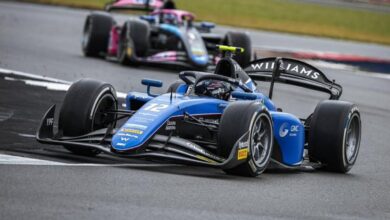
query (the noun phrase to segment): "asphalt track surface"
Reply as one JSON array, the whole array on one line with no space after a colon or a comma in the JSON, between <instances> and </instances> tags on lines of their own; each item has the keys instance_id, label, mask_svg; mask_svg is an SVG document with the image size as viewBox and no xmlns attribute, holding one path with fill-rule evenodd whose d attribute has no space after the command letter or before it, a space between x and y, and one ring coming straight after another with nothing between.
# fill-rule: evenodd
<instances>
[{"instance_id":1,"label":"asphalt track surface","mask_svg":"<svg viewBox=\"0 0 390 220\"><path fill-rule=\"evenodd\" d=\"M390 213L390 137L389 133L390 115L390 80L385 77L346 70L323 69L330 78L334 78L345 87L342 99L354 102L359 106L362 115L363 133L360 152L357 162L348 175L306 170L296 170L276 169L268 171L257 178L246 178L229 176L217 169L151 163L139 160L124 160L102 155L95 158L88 158L72 155L60 147L38 144L32 137L43 113L53 103L60 103L65 93L27 85L18 78L0 74L0 144L0 219L194 219L390 219ZM83 21L88 11L23 4L0 2L0 67L63 79L72 82L84 77L96 78L111 83L120 91L126 92L130 90L145 91L139 81L143 78L155 78L165 82L164 90L178 76L175 71L144 67L136 68L125 67L102 60L83 57L80 50L80 35ZM251 31L251 36L255 44L302 47L316 50L323 47L332 50L366 53L389 57L390 49L384 46L312 38ZM312 111L314 106L309 107L316 95L305 90L276 87L275 97L285 110L301 114ZM33 165L31 161L25 165L5 164L3 154L35 159L46 161L47 165ZM227 30L221 27L219 31Z\"/></svg>"}]
</instances>

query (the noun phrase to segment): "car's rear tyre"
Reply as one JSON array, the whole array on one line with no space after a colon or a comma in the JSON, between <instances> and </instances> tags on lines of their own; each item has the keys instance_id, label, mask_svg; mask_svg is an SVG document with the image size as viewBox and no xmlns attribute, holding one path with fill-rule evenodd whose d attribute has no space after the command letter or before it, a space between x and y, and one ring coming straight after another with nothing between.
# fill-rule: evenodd
<instances>
[{"instance_id":1,"label":"car's rear tyre","mask_svg":"<svg viewBox=\"0 0 390 220\"><path fill-rule=\"evenodd\" d=\"M320 162L325 166L321 167L326 170L344 173L348 172L355 163L359 152L361 133L361 122L359 110L357 108L354 104L348 102L331 100L326 100L318 104L312 116L310 123L309 138L308 142L309 146L309 154L310 160Z\"/></svg>"},{"instance_id":2,"label":"car's rear tyre","mask_svg":"<svg viewBox=\"0 0 390 220\"><path fill-rule=\"evenodd\" d=\"M93 12L87 16L84 26L83 36L82 41L82 50L85 56L89 56L96 57L100 56L106 53L108 48L110 33L111 29L115 22L109 13L103 12Z\"/></svg>"},{"instance_id":3,"label":"car's rear tyre","mask_svg":"<svg viewBox=\"0 0 390 220\"><path fill-rule=\"evenodd\" d=\"M109 84L90 79L83 79L76 82L71 86L67 92L62 105L59 116L59 131L64 136L71 137L80 136L99 129L108 127L110 124L114 123L115 115L113 114L107 114L101 113L110 110L117 110L117 102L116 93L113 87ZM76 146L64 145L65 148L74 153L79 155L92 156L96 155L101 152L97 150L85 149Z\"/></svg>"},{"instance_id":4,"label":"car's rear tyre","mask_svg":"<svg viewBox=\"0 0 390 220\"><path fill-rule=\"evenodd\" d=\"M126 65L137 65L135 57L145 57L149 49L150 26L146 21L138 20L130 20L125 23L122 29L120 36L119 46L118 53L118 59L121 64Z\"/></svg>"},{"instance_id":5,"label":"car's rear tyre","mask_svg":"<svg viewBox=\"0 0 390 220\"><path fill-rule=\"evenodd\" d=\"M244 49L244 53L236 54L233 58L240 66L244 67L251 62L251 42L250 38L247 34L238 32L228 32L225 37L224 42L224 44L226 44L230 46L241 47Z\"/></svg>"},{"instance_id":6,"label":"car's rear tyre","mask_svg":"<svg viewBox=\"0 0 390 220\"><path fill-rule=\"evenodd\" d=\"M218 137L218 149L220 156L226 158L230 155L231 151L243 135L249 132L249 151L248 158L246 158L245 162L233 168L224 170L226 173L243 176L258 176L266 169L271 157L273 145L273 128L271 116L261 103L248 101L238 101L232 103L225 109L221 118Z\"/></svg>"}]
</instances>

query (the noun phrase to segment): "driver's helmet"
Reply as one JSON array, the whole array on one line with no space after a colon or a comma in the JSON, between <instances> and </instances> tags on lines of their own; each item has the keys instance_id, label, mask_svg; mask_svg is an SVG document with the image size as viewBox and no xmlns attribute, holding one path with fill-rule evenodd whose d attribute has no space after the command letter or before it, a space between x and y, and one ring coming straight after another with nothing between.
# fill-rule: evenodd
<instances>
[{"instance_id":1,"label":"driver's helmet","mask_svg":"<svg viewBox=\"0 0 390 220\"><path fill-rule=\"evenodd\" d=\"M162 19L162 23L176 25L177 21L176 20L176 16L174 14L166 13L167 14L163 14Z\"/></svg>"},{"instance_id":2,"label":"driver's helmet","mask_svg":"<svg viewBox=\"0 0 390 220\"><path fill-rule=\"evenodd\" d=\"M200 95L202 95L224 100L228 100L230 96L232 89L230 84L229 83L218 80L204 80L200 82L195 86L195 94Z\"/></svg>"}]
</instances>

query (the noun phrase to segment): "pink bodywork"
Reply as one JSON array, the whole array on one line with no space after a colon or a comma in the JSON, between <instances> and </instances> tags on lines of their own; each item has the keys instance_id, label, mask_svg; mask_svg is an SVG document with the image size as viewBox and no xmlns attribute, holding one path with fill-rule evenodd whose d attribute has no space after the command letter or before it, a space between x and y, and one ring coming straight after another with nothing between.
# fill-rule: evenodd
<instances>
[{"instance_id":1,"label":"pink bodywork","mask_svg":"<svg viewBox=\"0 0 390 220\"><path fill-rule=\"evenodd\" d=\"M176 61L177 59L177 52L175 51L164 51L166 52L161 52L147 58L148 61L156 61L160 62L167 61Z\"/></svg>"},{"instance_id":2,"label":"pink bodywork","mask_svg":"<svg viewBox=\"0 0 390 220\"><path fill-rule=\"evenodd\" d=\"M121 0L117 2L112 5L116 7L133 6L144 6L147 0ZM149 7L152 8L157 9L162 7L164 3L163 0L149 0Z\"/></svg>"},{"instance_id":3,"label":"pink bodywork","mask_svg":"<svg viewBox=\"0 0 390 220\"><path fill-rule=\"evenodd\" d=\"M111 27L109 42L108 51L108 55L111 56L115 56L117 55L119 40L120 27L116 25Z\"/></svg>"}]
</instances>

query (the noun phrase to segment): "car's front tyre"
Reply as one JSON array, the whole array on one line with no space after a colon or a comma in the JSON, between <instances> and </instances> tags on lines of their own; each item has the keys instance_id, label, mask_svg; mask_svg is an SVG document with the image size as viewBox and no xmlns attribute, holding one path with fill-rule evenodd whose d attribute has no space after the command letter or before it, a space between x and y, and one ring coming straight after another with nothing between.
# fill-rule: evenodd
<instances>
[{"instance_id":1,"label":"car's front tyre","mask_svg":"<svg viewBox=\"0 0 390 220\"><path fill-rule=\"evenodd\" d=\"M223 113L220 124L218 138L218 149L220 155L226 158L230 155L231 151L235 145L240 144L244 145L239 147L239 160L243 159L245 161L239 165L230 169L224 169L225 173L243 176L259 176L267 167L271 157L273 146L273 126L271 116L261 103L248 101L238 101L230 104L228 106ZM240 138L246 135L248 136L248 143L239 143L241 142ZM247 153L245 150L247 147Z\"/></svg>"},{"instance_id":2,"label":"car's front tyre","mask_svg":"<svg viewBox=\"0 0 390 220\"><path fill-rule=\"evenodd\" d=\"M68 90L65 97L59 114L59 133L67 137L75 137L83 135L99 129L106 128L113 123L115 123L115 114L108 114L104 112L117 110L117 101L115 89L109 84L99 81L91 79L82 79L82 80L75 82ZM93 156L99 154L101 151L75 147L77 146L64 145L64 147L75 154L87 156Z\"/></svg>"}]
</instances>

